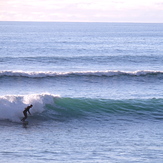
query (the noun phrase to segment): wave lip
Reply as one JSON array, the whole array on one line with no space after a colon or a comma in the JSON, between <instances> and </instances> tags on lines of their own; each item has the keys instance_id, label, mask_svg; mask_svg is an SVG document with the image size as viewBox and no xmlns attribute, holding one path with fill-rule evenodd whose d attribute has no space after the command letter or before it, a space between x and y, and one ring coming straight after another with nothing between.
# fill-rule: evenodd
<instances>
[{"instance_id":1,"label":"wave lip","mask_svg":"<svg viewBox=\"0 0 163 163\"><path fill-rule=\"evenodd\" d=\"M163 71L144 70L132 71L124 71L112 70L109 70L105 71L86 71L68 72L56 72L46 71L48 72L40 71L36 72L20 71L0 71L0 77L20 77L37 78L55 77L61 76L65 77L72 76L95 76L100 77L104 76L106 77L121 76L125 75L126 76L140 76L157 75L163 75Z\"/></svg>"}]
</instances>

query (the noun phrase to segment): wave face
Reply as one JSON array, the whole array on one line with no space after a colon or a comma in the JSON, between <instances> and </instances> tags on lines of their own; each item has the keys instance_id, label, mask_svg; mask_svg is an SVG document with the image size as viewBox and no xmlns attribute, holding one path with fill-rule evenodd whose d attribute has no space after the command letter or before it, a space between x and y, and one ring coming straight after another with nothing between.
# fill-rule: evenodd
<instances>
[{"instance_id":1,"label":"wave face","mask_svg":"<svg viewBox=\"0 0 163 163\"><path fill-rule=\"evenodd\" d=\"M37 78L55 77L61 77L80 76L90 76L105 77L122 76L154 76L158 75L163 76L163 71L154 71L150 70L134 71L125 71L112 70L108 71L88 71L70 72L39 72L34 72L16 71L0 71L0 77L20 77Z\"/></svg>"},{"instance_id":2,"label":"wave face","mask_svg":"<svg viewBox=\"0 0 163 163\"><path fill-rule=\"evenodd\" d=\"M24 108L28 105L33 104L31 111L32 116L29 116L29 120L36 119L43 121L48 120L68 120L76 118L93 118L97 119L98 117L101 121L107 117L113 117L122 116L127 119L129 116L133 118L144 119L156 119L158 120L163 119L163 108L162 110L163 103L163 99L131 99L133 100L128 99L122 100L102 99L80 98L70 98L60 97L55 95L49 94L38 94L34 95L26 95L22 96L18 95L2 96L0 98L0 120L7 120L15 122L20 122L20 120L23 116L23 112Z\"/></svg>"}]
</instances>

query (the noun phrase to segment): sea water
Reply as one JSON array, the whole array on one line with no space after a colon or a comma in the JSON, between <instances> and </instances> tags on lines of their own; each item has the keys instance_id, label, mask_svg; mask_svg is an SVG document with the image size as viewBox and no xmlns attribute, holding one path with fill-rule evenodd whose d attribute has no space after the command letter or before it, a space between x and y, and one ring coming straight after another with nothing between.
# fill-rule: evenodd
<instances>
[{"instance_id":1,"label":"sea water","mask_svg":"<svg viewBox=\"0 0 163 163\"><path fill-rule=\"evenodd\" d=\"M33 22L0 22L0 132L0 154L1 162L36 162L40 163L45 162L72 163L81 162L92 163L143 162L158 163L163 161L163 64L163 24L123 23L67 23ZM28 118L29 125L23 125L20 120L23 116L23 112L24 108L32 103L31 114Z\"/></svg>"}]
</instances>

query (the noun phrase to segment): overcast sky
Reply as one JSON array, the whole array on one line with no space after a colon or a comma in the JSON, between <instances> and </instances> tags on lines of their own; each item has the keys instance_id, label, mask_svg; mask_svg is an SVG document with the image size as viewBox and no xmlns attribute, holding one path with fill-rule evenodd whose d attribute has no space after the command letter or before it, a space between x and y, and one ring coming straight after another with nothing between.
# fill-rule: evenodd
<instances>
[{"instance_id":1,"label":"overcast sky","mask_svg":"<svg viewBox=\"0 0 163 163\"><path fill-rule=\"evenodd\" d=\"M0 0L0 21L44 21L75 22L140 22L159 23L163 23L163 0Z\"/></svg>"}]
</instances>

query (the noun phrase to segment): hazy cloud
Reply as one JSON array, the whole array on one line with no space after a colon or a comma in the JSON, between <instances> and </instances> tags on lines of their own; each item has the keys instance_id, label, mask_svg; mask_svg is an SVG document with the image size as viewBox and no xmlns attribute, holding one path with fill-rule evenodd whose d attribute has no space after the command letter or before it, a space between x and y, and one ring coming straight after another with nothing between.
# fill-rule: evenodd
<instances>
[{"instance_id":1,"label":"hazy cloud","mask_svg":"<svg viewBox=\"0 0 163 163\"><path fill-rule=\"evenodd\" d=\"M120 22L159 22L163 22L161 15L163 15L162 10L163 0L138 0L134 1L128 0L110 0L112 1L104 0L64 0L59 1L55 0L0 0L0 20L3 21L61 21L93 21Z\"/></svg>"}]
</instances>

